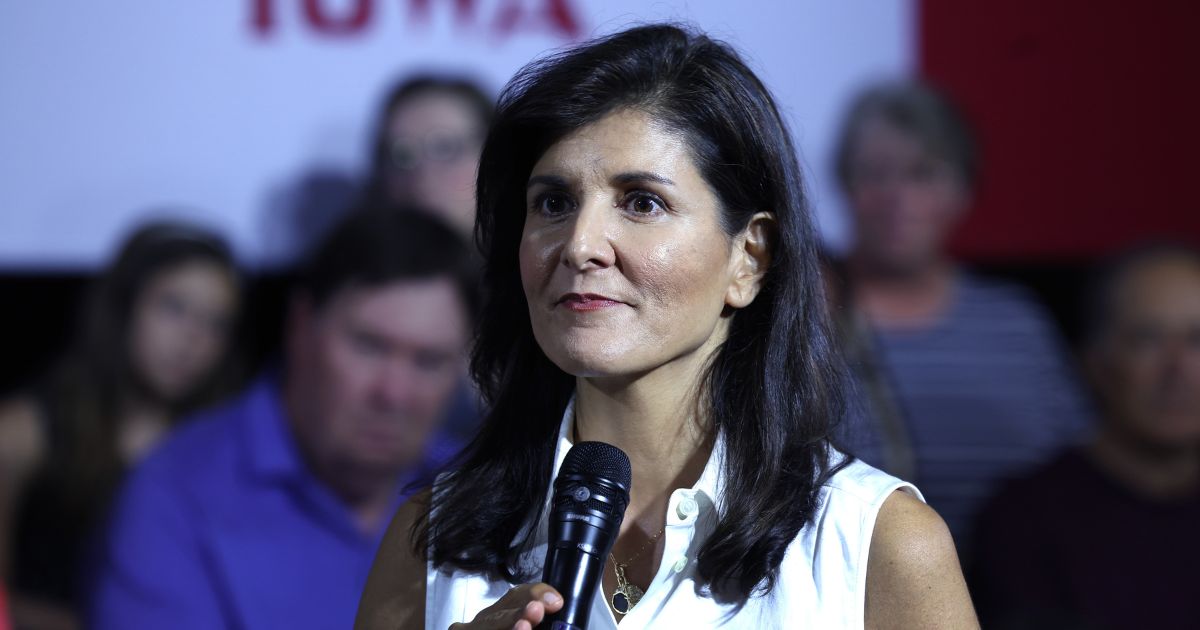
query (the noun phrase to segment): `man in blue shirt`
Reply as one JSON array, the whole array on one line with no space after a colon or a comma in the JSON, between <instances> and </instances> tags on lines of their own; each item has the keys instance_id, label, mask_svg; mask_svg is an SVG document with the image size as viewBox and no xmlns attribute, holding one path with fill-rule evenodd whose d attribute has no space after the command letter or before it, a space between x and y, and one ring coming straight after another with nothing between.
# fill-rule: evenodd
<instances>
[{"instance_id":1,"label":"man in blue shirt","mask_svg":"<svg viewBox=\"0 0 1200 630\"><path fill-rule=\"evenodd\" d=\"M129 476L98 554L89 607L89 626L99 629L325 629L350 627L378 542L408 483L432 474L456 449L437 432L462 374L477 289L467 248L449 228L419 213L374 208L354 213L330 235L303 273L289 305L283 370L262 376L243 396L184 425Z\"/></svg>"}]
</instances>

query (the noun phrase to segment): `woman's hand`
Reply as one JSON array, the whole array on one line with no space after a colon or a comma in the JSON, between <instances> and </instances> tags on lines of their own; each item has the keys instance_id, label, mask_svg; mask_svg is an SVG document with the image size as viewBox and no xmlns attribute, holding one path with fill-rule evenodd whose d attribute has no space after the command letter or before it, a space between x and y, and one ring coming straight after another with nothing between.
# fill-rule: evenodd
<instances>
[{"instance_id":1,"label":"woman's hand","mask_svg":"<svg viewBox=\"0 0 1200 630\"><path fill-rule=\"evenodd\" d=\"M513 588L496 602L478 613L470 623L456 623L451 625L451 630L530 630L542 621L546 614L557 612L563 605L563 598L554 588L544 583L536 583L523 585Z\"/></svg>"}]
</instances>

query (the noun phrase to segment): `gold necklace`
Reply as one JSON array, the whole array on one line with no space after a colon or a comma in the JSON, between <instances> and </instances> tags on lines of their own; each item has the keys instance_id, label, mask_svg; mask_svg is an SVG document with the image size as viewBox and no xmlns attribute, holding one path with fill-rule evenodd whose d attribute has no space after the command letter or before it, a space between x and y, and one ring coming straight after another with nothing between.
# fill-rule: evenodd
<instances>
[{"instance_id":1,"label":"gold necklace","mask_svg":"<svg viewBox=\"0 0 1200 630\"><path fill-rule=\"evenodd\" d=\"M618 614L624 616L637 604L644 595L644 591L636 585L629 582L626 576L626 569L653 543L665 532L665 527L654 535L631 557L624 563L617 561L614 555L610 552L610 560L613 565L617 581L617 586L610 600L613 610Z\"/></svg>"},{"instance_id":2,"label":"gold necklace","mask_svg":"<svg viewBox=\"0 0 1200 630\"><path fill-rule=\"evenodd\" d=\"M644 591L636 585L629 582L626 576L626 569L653 543L665 532L665 526L655 534L631 557L624 563L618 562L613 554L609 554L610 560L613 565L618 585L610 599L611 608L618 614L624 616L637 604L644 595ZM577 428L578 418L574 413L571 429L571 443L579 443L578 426Z\"/></svg>"}]
</instances>

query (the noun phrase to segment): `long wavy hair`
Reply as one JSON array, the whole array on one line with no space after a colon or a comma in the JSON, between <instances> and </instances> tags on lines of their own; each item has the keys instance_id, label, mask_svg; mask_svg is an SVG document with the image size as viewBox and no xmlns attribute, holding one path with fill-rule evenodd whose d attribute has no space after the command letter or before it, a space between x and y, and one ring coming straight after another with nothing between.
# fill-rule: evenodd
<instances>
[{"instance_id":1,"label":"long wavy hair","mask_svg":"<svg viewBox=\"0 0 1200 630\"><path fill-rule=\"evenodd\" d=\"M52 427L51 452L43 473L59 481L63 503L82 513L104 503L126 468L118 447L120 406L131 395L158 397L133 364L129 347L134 306L152 280L167 271L195 261L208 262L229 275L235 282L240 282L236 264L223 238L204 228L178 221L156 221L140 227L127 238L110 268L91 286L74 346L41 388L40 396ZM163 400L173 422L232 393L243 376L244 367L231 340L226 352L204 377L179 399Z\"/></svg>"},{"instance_id":2,"label":"long wavy hair","mask_svg":"<svg viewBox=\"0 0 1200 630\"><path fill-rule=\"evenodd\" d=\"M757 211L772 211L776 220L770 265L756 300L733 314L728 338L710 362L703 391L714 431L723 433L727 453L721 473L724 493L717 526L698 554L700 585L722 601L740 601L773 588L786 547L813 518L819 489L836 467L829 436L842 415L844 372L828 324L818 261L818 243L790 133L768 90L730 46L679 26L651 25L633 28L535 62L522 69L504 89L480 161L476 239L485 258L486 297L472 357L472 372L490 409L478 435L461 456L458 467L434 486L431 505L412 530L415 551L429 556L436 566L480 573L514 582L528 581L534 573L519 560L531 546L532 524L540 521L553 468L558 429L576 380L553 364L536 344L519 275L518 249L523 229L526 181L538 157L565 135L624 107L644 111L687 138L695 164L720 201L723 228L731 237L741 231Z\"/></svg>"}]
</instances>

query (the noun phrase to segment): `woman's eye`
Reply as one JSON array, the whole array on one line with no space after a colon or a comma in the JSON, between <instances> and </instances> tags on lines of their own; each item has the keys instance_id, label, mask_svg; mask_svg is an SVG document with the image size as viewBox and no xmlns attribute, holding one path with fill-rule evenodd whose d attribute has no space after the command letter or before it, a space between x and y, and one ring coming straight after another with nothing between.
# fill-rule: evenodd
<instances>
[{"instance_id":1,"label":"woman's eye","mask_svg":"<svg viewBox=\"0 0 1200 630\"><path fill-rule=\"evenodd\" d=\"M665 211L665 204L657 196L644 193L636 193L627 197L624 204L626 209L636 214L649 215Z\"/></svg>"},{"instance_id":2,"label":"woman's eye","mask_svg":"<svg viewBox=\"0 0 1200 630\"><path fill-rule=\"evenodd\" d=\"M532 210L551 216L561 214L570 210L572 206L569 198L565 195L561 193L543 193L535 198L532 205Z\"/></svg>"}]
</instances>

